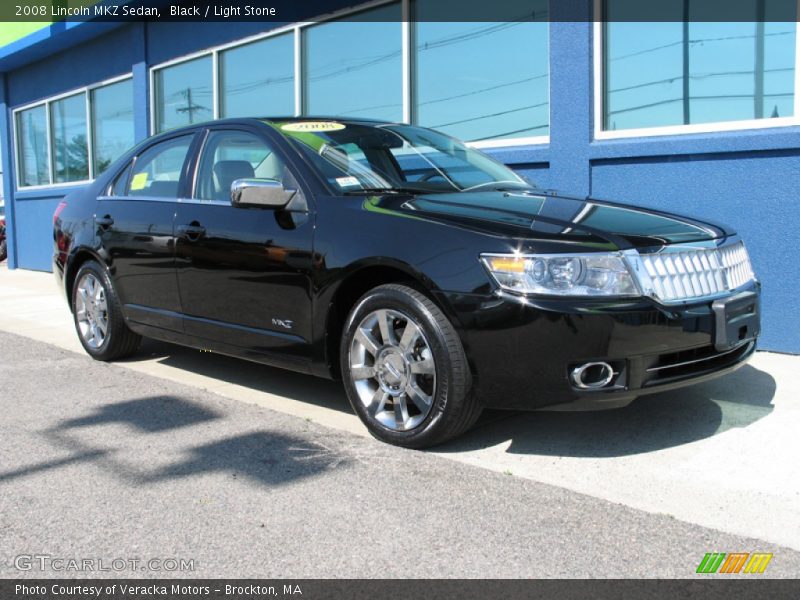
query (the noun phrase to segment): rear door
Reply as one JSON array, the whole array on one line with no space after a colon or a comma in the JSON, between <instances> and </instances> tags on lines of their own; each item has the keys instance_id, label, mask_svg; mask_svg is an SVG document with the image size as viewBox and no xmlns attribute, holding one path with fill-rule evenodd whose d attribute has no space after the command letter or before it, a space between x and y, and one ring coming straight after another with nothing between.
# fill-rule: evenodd
<instances>
[{"instance_id":1,"label":"rear door","mask_svg":"<svg viewBox=\"0 0 800 600\"><path fill-rule=\"evenodd\" d=\"M100 244L107 258L117 293L129 319L142 324L177 331L183 330L180 315L181 307L175 271L175 238L173 233L174 219L178 198L184 194L188 165L195 134L183 134L161 140L143 149L113 183L108 196L99 198L95 218Z\"/></svg>"},{"instance_id":2,"label":"rear door","mask_svg":"<svg viewBox=\"0 0 800 600\"><path fill-rule=\"evenodd\" d=\"M305 371L310 356L311 324L312 225L305 193L280 153L263 132L246 128L213 128L208 131L197 166L193 198L179 202L176 218L176 263L186 333L209 341L212 347L223 345L236 354L271 357L273 363ZM285 187L299 190L289 210L232 207L230 200L231 182L245 178L279 180Z\"/></svg>"}]
</instances>

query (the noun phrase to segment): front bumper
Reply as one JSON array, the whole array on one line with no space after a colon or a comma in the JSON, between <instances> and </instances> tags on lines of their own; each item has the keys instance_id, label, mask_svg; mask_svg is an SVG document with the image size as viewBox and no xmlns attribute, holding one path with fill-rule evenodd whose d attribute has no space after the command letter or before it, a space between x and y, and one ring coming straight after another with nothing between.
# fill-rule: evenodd
<instances>
[{"instance_id":1,"label":"front bumper","mask_svg":"<svg viewBox=\"0 0 800 600\"><path fill-rule=\"evenodd\" d=\"M731 339L727 331L727 345L721 345L719 310L711 301L678 306L663 306L650 299L594 301L524 299L514 296L443 293L441 299L453 312L470 362L479 399L486 407L509 409L535 409L557 405L593 406L600 408L625 404L637 396L678 388L722 375L743 366L756 349L759 285L755 283L743 291L755 298L755 313L741 339ZM605 388L592 390L580 390L569 375L576 366L593 361L607 362L614 368L615 376Z\"/></svg>"}]
</instances>

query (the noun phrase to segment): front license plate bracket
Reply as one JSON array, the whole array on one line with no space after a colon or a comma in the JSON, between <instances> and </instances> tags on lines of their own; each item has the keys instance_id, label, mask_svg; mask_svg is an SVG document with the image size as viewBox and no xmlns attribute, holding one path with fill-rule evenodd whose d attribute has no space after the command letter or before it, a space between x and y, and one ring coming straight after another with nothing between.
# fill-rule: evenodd
<instances>
[{"instance_id":1,"label":"front license plate bracket","mask_svg":"<svg viewBox=\"0 0 800 600\"><path fill-rule=\"evenodd\" d=\"M759 297L757 293L748 291L740 293L730 297L716 300L712 304L712 309L714 313L714 346L716 350L722 352L730 350L746 342L756 338L760 332L760 322Z\"/></svg>"}]
</instances>

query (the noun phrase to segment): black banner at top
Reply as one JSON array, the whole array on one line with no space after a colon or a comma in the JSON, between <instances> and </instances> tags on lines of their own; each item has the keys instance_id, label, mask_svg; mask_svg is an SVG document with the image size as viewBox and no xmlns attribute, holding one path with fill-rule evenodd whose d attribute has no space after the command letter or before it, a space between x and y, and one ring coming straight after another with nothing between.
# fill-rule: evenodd
<instances>
[{"instance_id":1,"label":"black banner at top","mask_svg":"<svg viewBox=\"0 0 800 600\"><path fill-rule=\"evenodd\" d=\"M797 21L797 0L375 0L368 2L353 0L119 0L4 0L0 5L0 21L11 22L35 21L44 22L77 21L118 22L154 21L178 22L227 21L257 21L279 24L322 21L335 17L355 21L490 22L538 21L583 22L596 20L627 22L720 22Z\"/></svg>"}]
</instances>

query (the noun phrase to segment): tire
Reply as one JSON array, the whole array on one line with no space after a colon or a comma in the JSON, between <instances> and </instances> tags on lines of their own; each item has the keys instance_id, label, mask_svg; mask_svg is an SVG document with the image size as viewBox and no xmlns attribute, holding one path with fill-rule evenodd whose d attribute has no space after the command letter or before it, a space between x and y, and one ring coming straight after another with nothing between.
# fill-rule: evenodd
<instances>
[{"instance_id":1,"label":"tire","mask_svg":"<svg viewBox=\"0 0 800 600\"><path fill-rule=\"evenodd\" d=\"M351 405L373 436L382 441L407 448L421 449L440 444L463 433L473 425L483 411L473 392L471 374L462 344L453 326L440 309L423 293L403 284L387 284L372 289L356 303L345 323L340 349L342 379Z\"/></svg>"},{"instance_id":2,"label":"tire","mask_svg":"<svg viewBox=\"0 0 800 600\"><path fill-rule=\"evenodd\" d=\"M0 242L0 262L3 262L7 257L7 241L8 240L4 239Z\"/></svg>"},{"instance_id":3,"label":"tire","mask_svg":"<svg viewBox=\"0 0 800 600\"><path fill-rule=\"evenodd\" d=\"M88 354L97 360L108 361L120 359L131 355L137 351L142 337L130 330L126 325L119 301L108 273L100 264L94 261L88 261L79 268L73 285L71 303L74 323L80 342Z\"/></svg>"}]
</instances>

